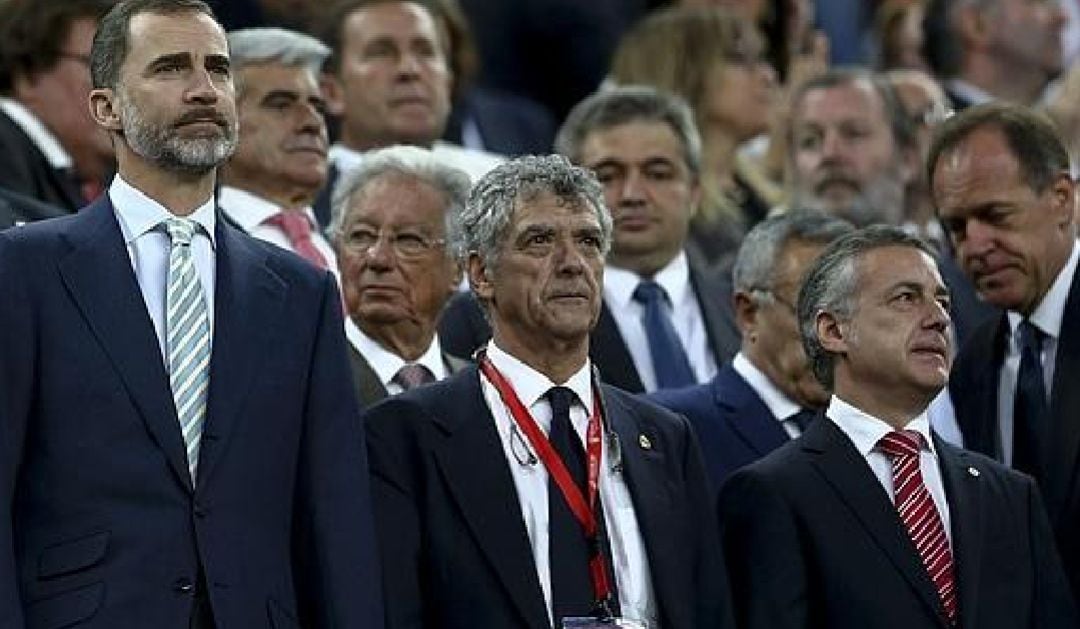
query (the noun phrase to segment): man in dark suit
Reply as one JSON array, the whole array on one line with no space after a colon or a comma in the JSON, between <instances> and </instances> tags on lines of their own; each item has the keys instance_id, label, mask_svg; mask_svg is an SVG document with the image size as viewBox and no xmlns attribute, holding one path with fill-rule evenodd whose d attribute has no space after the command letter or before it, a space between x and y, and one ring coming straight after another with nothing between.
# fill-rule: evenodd
<instances>
[{"instance_id":1,"label":"man in dark suit","mask_svg":"<svg viewBox=\"0 0 1080 629\"><path fill-rule=\"evenodd\" d=\"M1006 312L977 329L958 357L950 387L965 445L1033 475L1042 490L1074 594L1080 599L1080 495L1077 464L1080 459L1080 390L1075 384L1080 368L1080 276L1076 272L1080 249L1077 245L1075 184L1070 174L1068 152L1050 121L1019 106L993 105L974 107L947 121L936 135L928 161L934 201L960 263L983 299Z\"/></svg>"},{"instance_id":2,"label":"man in dark suit","mask_svg":"<svg viewBox=\"0 0 1080 629\"><path fill-rule=\"evenodd\" d=\"M742 333L742 348L732 361L725 364L711 382L693 387L654 392L649 398L689 419L696 432L714 488L719 488L730 474L802 434L816 411L828 401L828 394L813 375L801 343L794 305L806 270L830 241L852 229L849 223L818 212L790 211L762 221L744 238L733 267L735 315Z\"/></svg>"},{"instance_id":3,"label":"man in dark suit","mask_svg":"<svg viewBox=\"0 0 1080 629\"><path fill-rule=\"evenodd\" d=\"M100 194L102 183L113 167L113 152L108 135L94 123L87 111L86 96L90 89L89 54L97 22L113 3L109 0L10 0L0 12L0 104L0 186L72 212Z\"/></svg>"},{"instance_id":4,"label":"man in dark suit","mask_svg":"<svg viewBox=\"0 0 1080 629\"><path fill-rule=\"evenodd\" d=\"M588 357L588 337L599 316L604 255L611 239L611 220L594 176L557 156L520 158L492 171L473 188L467 208L453 224L451 240L495 331L479 363L442 382L388 399L365 414L377 525L381 551L388 627L479 627L494 629L562 627L566 618L610 614L672 629L730 627L729 604L718 539L708 527L715 522L695 439L686 420L600 382Z\"/></svg>"},{"instance_id":5,"label":"man in dark suit","mask_svg":"<svg viewBox=\"0 0 1080 629\"><path fill-rule=\"evenodd\" d=\"M591 339L590 356L606 382L632 392L682 387L709 381L717 373L717 366L732 357L738 349L738 334L721 278L702 270L685 250L691 215L700 198L700 139L687 105L676 97L643 87L622 87L593 94L574 109L557 136L556 149L572 161L592 169L604 187L605 200L614 217L613 244L605 265L604 306ZM467 356L490 335L474 299L460 296L450 303L441 323L444 338L456 340L451 353Z\"/></svg>"},{"instance_id":6,"label":"man in dark suit","mask_svg":"<svg viewBox=\"0 0 1080 629\"><path fill-rule=\"evenodd\" d=\"M0 230L29 222L62 216L66 213L60 208L54 207L18 193L0 188Z\"/></svg>"},{"instance_id":7,"label":"man in dark suit","mask_svg":"<svg viewBox=\"0 0 1080 629\"><path fill-rule=\"evenodd\" d=\"M236 115L225 33L199 0L124 0L104 17L93 48L94 85L89 104L96 121L112 135L120 166L106 196L73 216L35 223L0 234L0 290L6 297L0 316L0 481L4 511L0 524L0 625L27 629L77 625L92 628L374 627L380 616L364 446L341 337L340 300L331 274L318 272L291 254L244 235L218 221L213 201L215 168L235 148Z\"/></svg>"},{"instance_id":8,"label":"man in dark suit","mask_svg":"<svg viewBox=\"0 0 1080 629\"><path fill-rule=\"evenodd\" d=\"M964 627L1011 629L1079 626L1038 490L1032 480L986 457L952 447L931 431L926 408L947 381L952 354L948 294L927 244L893 227L877 226L843 236L828 247L808 273L798 299L799 328L816 376L834 393L826 411L800 437L733 475L722 490L719 501L720 522L739 625L749 629Z\"/></svg>"},{"instance_id":9,"label":"man in dark suit","mask_svg":"<svg viewBox=\"0 0 1080 629\"><path fill-rule=\"evenodd\" d=\"M356 390L364 407L404 390L446 378L464 367L468 361L446 354L436 333L438 319L445 303L461 284L462 271L447 246L447 227L463 210L471 184L466 173L441 162L428 150L404 145L370 152L362 164L342 178L335 201L330 233L338 260L347 318L345 327Z\"/></svg>"}]
</instances>

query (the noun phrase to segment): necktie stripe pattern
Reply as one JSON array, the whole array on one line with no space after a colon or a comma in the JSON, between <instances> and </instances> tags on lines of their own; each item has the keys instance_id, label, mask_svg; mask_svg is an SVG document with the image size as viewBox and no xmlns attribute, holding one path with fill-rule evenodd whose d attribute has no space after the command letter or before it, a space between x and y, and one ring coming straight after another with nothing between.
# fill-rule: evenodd
<instances>
[{"instance_id":1,"label":"necktie stripe pattern","mask_svg":"<svg viewBox=\"0 0 1080 629\"><path fill-rule=\"evenodd\" d=\"M202 431L205 420L209 377L210 343L209 314L191 251L191 242L198 225L192 220L174 218L165 220L165 226L171 240L166 297L166 321L168 362L171 388L189 465L193 486L196 476Z\"/></svg>"},{"instance_id":2,"label":"necktie stripe pattern","mask_svg":"<svg viewBox=\"0 0 1080 629\"><path fill-rule=\"evenodd\" d=\"M893 431L882 438L878 443L878 448L889 457L892 463L894 487L894 504L930 578L937 590L950 625L955 625L957 617L957 606L952 555L941 518L921 474L919 455L922 438L917 431Z\"/></svg>"}]
</instances>

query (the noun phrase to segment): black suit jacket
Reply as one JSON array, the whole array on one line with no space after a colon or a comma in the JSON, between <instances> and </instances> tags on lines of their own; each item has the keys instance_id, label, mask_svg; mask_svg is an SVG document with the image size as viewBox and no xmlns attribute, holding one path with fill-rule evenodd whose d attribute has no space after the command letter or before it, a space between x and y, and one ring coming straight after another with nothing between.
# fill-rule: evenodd
<instances>
[{"instance_id":1,"label":"black suit jacket","mask_svg":"<svg viewBox=\"0 0 1080 629\"><path fill-rule=\"evenodd\" d=\"M204 582L218 627L374 627L381 617L363 438L349 378L336 281L290 253L217 223L214 334L207 405L197 477L193 486L162 354L108 196L72 216L33 223L0 234L0 462L0 626L31 629L61 627L186 629L199 584Z\"/></svg>"},{"instance_id":2,"label":"black suit jacket","mask_svg":"<svg viewBox=\"0 0 1080 629\"><path fill-rule=\"evenodd\" d=\"M0 230L19 224L63 216L66 212L60 208L54 207L31 198L5 189L0 188Z\"/></svg>"},{"instance_id":3,"label":"black suit jacket","mask_svg":"<svg viewBox=\"0 0 1080 629\"><path fill-rule=\"evenodd\" d=\"M694 429L700 444L706 468L715 488L719 488L731 473L771 452L790 440L789 435L751 386L728 361L709 383L681 389L655 391L648 396L651 400L687 418Z\"/></svg>"},{"instance_id":4,"label":"black suit jacket","mask_svg":"<svg viewBox=\"0 0 1080 629\"><path fill-rule=\"evenodd\" d=\"M387 629L416 628L548 629L550 625L511 474L491 413L484 400L477 367L471 366L448 379L389 398L365 413L377 532L381 544ZM668 629L730 628L728 593L717 536L707 528L715 522L695 439L685 419L603 384L604 419L621 439L624 472L645 544L662 626ZM652 443L649 450L639 446L642 434Z\"/></svg>"},{"instance_id":5,"label":"black suit jacket","mask_svg":"<svg viewBox=\"0 0 1080 629\"><path fill-rule=\"evenodd\" d=\"M1070 579L1074 596L1080 601L1080 470L1080 389L1077 385L1077 376L1080 372L1080 271L1074 277L1065 308L1057 351L1050 405L1050 436L1049 471L1042 490L1066 571ZM980 327L958 355L951 374L950 391L965 444L969 448L1000 459L1002 451L998 415L998 383L1009 335L1007 317L1003 315Z\"/></svg>"},{"instance_id":6,"label":"black suit jacket","mask_svg":"<svg viewBox=\"0 0 1080 629\"><path fill-rule=\"evenodd\" d=\"M54 169L29 136L9 117L0 110L0 187L28 196L48 204L62 208L70 212L77 210L85 203L80 189L72 178Z\"/></svg>"},{"instance_id":7,"label":"black suit jacket","mask_svg":"<svg viewBox=\"0 0 1080 629\"><path fill-rule=\"evenodd\" d=\"M357 394L362 410L388 397L388 392L378 376L366 358L359 353L351 343L348 346L349 359L352 370L354 388ZM463 369L470 363L466 360L444 353L443 360L450 374L454 374Z\"/></svg>"},{"instance_id":8,"label":"black suit jacket","mask_svg":"<svg viewBox=\"0 0 1080 629\"><path fill-rule=\"evenodd\" d=\"M481 137L483 150L505 155L550 154L556 130L556 122L548 110L532 100L499 90L473 86L455 102L443 138L460 145L464 143L463 131L466 124L474 124Z\"/></svg>"},{"instance_id":9,"label":"black suit jacket","mask_svg":"<svg viewBox=\"0 0 1080 629\"><path fill-rule=\"evenodd\" d=\"M733 475L720 492L719 516L739 626L745 629L874 629L947 628L938 595L890 499L855 446L831 420L820 416L802 436ZM960 627L974 629L1075 628L1077 619L1037 489L1030 479L978 454L963 451L935 438L949 508Z\"/></svg>"},{"instance_id":10,"label":"black suit jacket","mask_svg":"<svg viewBox=\"0 0 1080 629\"><path fill-rule=\"evenodd\" d=\"M690 281L702 312L712 352L718 365L732 358L739 349L741 341L730 303L724 299L731 294L723 290L724 282L721 276L702 271L691 258L690 265ZM596 366L605 382L629 392L644 393L644 387L622 335L606 303L604 303L596 326L590 338L590 359ZM457 294L447 303L440 320L439 333L444 342L444 351L457 356L470 356L492 336L481 307L470 291Z\"/></svg>"}]
</instances>

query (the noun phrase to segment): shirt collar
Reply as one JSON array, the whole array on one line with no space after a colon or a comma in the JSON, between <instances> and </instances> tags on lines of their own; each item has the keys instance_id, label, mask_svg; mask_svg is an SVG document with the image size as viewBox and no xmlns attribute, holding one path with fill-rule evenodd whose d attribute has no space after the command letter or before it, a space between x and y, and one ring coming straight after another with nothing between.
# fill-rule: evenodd
<instances>
[{"instance_id":1,"label":"shirt collar","mask_svg":"<svg viewBox=\"0 0 1080 629\"><path fill-rule=\"evenodd\" d=\"M585 364L564 383L554 383L549 378L500 348L492 340L487 347L487 356L495 367L513 387L515 393L527 408L531 408L544 397L548 390L555 386L564 386L572 390L588 413L593 409L593 394L591 376L591 363L587 358Z\"/></svg>"},{"instance_id":2,"label":"shirt collar","mask_svg":"<svg viewBox=\"0 0 1080 629\"><path fill-rule=\"evenodd\" d=\"M407 362L401 357L388 350L363 332L351 318L345 318L345 325L346 337L357 351L370 365L384 387L389 385L394 377ZM415 363L425 366L438 381L447 376L447 370L443 361L438 335L435 335L430 345Z\"/></svg>"},{"instance_id":3,"label":"shirt collar","mask_svg":"<svg viewBox=\"0 0 1080 629\"><path fill-rule=\"evenodd\" d=\"M133 241L148 232L156 229L165 220L176 216L166 208L124 180L118 172L114 177L109 189L108 193L119 221L126 244L130 245ZM201 226L205 235L209 238L211 245L215 245L216 241L215 227L216 223L215 206L213 194L208 199L186 218L194 221Z\"/></svg>"},{"instance_id":4,"label":"shirt collar","mask_svg":"<svg viewBox=\"0 0 1080 629\"><path fill-rule=\"evenodd\" d=\"M73 167L73 160L57 138L48 129L43 122L21 103L11 98L0 98L0 109L15 122L43 154L52 167L58 169L64 169Z\"/></svg>"},{"instance_id":5,"label":"shirt collar","mask_svg":"<svg viewBox=\"0 0 1080 629\"><path fill-rule=\"evenodd\" d=\"M973 105L982 104L994 100L994 96L985 90L965 80L958 78L947 80L947 87L956 95Z\"/></svg>"},{"instance_id":6,"label":"shirt collar","mask_svg":"<svg viewBox=\"0 0 1080 629\"><path fill-rule=\"evenodd\" d=\"M833 395L830 401L826 414L849 438L864 458L876 449L878 442L887 434L895 430L892 426L880 419L866 413ZM930 425L926 409L907 423L903 429L916 431L922 436L923 442L935 457L936 449L931 436Z\"/></svg>"},{"instance_id":7,"label":"shirt collar","mask_svg":"<svg viewBox=\"0 0 1080 629\"><path fill-rule=\"evenodd\" d=\"M335 143L329 148L328 157L329 162L335 165L340 173L344 173L359 165L365 155L363 153L352 149L340 143Z\"/></svg>"},{"instance_id":8,"label":"shirt collar","mask_svg":"<svg viewBox=\"0 0 1080 629\"><path fill-rule=\"evenodd\" d=\"M1070 255L1066 263L1058 274L1051 286L1030 317L1031 322L1044 334L1056 340L1060 336L1065 307L1073 280L1080 258L1080 248L1074 240ZM1012 338L1016 338L1016 331L1023 318L1021 314L1010 310L1007 314Z\"/></svg>"},{"instance_id":9,"label":"shirt collar","mask_svg":"<svg viewBox=\"0 0 1080 629\"><path fill-rule=\"evenodd\" d=\"M759 369L740 351L735 357L732 365L735 371L746 380L747 384L754 390L777 420L782 422L801 410L801 406L792 400L783 392Z\"/></svg>"},{"instance_id":10,"label":"shirt collar","mask_svg":"<svg viewBox=\"0 0 1080 629\"><path fill-rule=\"evenodd\" d=\"M284 208L264 198L242 189L229 186L221 186L218 195L218 204L224 212L245 230L249 232L283 210ZM306 207L299 210L307 217L313 231L320 231L312 207Z\"/></svg>"},{"instance_id":11,"label":"shirt collar","mask_svg":"<svg viewBox=\"0 0 1080 629\"><path fill-rule=\"evenodd\" d=\"M615 309L625 308L631 303L635 289L642 280L651 279L661 286L667 294L673 306L683 302L691 289L688 260L684 251L680 251L671 261L651 278L644 278L631 271L610 265L605 266L604 281L604 292L611 307Z\"/></svg>"}]
</instances>

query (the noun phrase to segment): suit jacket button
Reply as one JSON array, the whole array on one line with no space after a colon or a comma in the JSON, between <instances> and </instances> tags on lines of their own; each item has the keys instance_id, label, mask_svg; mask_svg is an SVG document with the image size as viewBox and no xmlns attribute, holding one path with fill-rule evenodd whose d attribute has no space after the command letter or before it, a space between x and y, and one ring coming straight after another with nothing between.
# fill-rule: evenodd
<instances>
[{"instance_id":1,"label":"suit jacket button","mask_svg":"<svg viewBox=\"0 0 1080 629\"><path fill-rule=\"evenodd\" d=\"M194 583L189 579L185 577L181 577L176 580L173 587L174 591L185 594L189 594L194 592Z\"/></svg>"}]
</instances>

